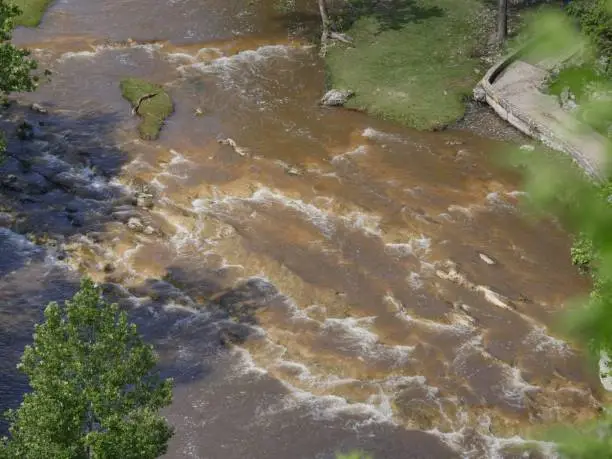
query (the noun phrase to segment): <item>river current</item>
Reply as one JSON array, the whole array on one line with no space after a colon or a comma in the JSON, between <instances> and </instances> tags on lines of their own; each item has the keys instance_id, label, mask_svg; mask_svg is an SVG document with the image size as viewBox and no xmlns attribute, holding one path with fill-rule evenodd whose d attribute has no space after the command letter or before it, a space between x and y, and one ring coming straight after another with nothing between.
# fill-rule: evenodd
<instances>
[{"instance_id":1,"label":"river current","mask_svg":"<svg viewBox=\"0 0 612 459\"><path fill-rule=\"evenodd\" d=\"M551 446L541 442L524 455L528 431L550 422L572 422L596 415L602 398L599 379L586 368L584 355L551 331L568 300L589 290L569 261L570 238L552 221L532 219L520 210L520 178L494 165L492 159L505 145L478 135L482 119L473 128L425 134L377 120L355 111L322 108L317 103L325 88L324 67L315 48L305 39L315 15L281 13L271 2L231 0L57 0L38 29L17 29L15 43L31 48L41 67L52 72L35 93L19 95L0 120L4 128L26 118L34 127L32 140L9 139L8 156L1 166L0 225L0 408L17 405L27 385L14 368L45 303L71 297L81 273L91 275L130 315L161 355L161 372L175 378L174 403L165 413L176 428L167 458L333 458L337 452L361 448L377 458L484 458L553 457ZM129 75L164 84L176 105L157 142L138 140L137 122L119 91L119 80ZM28 109L34 101L49 110L45 115ZM218 141L233 138L236 148Z\"/></svg>"}]
</instances>

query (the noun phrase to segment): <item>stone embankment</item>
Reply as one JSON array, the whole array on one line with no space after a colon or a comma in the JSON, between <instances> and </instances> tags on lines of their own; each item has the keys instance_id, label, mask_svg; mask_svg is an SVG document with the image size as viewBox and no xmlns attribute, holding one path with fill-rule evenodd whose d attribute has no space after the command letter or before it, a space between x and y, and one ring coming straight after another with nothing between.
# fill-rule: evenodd
<instances>
[{"instance_id":1,"label":"stone embankment","mask_svg":"<svg viewBox=\"0 0 612 459\"><path fill-rule=\"evenodd\" d=\"M607 139L575 119L573 115L562 109L556 97L540 91L552 69L568 59L571 54L562 59L541 60L537 62L529 62L526 57L530 44L511 54L489 69L474 91L475 98L489 104L499 116L524 133L542 142L550 147L568 154L581 166L588 175L597 180L605 178L606 152L609 143Z\"/></svg>"}]
</instances>

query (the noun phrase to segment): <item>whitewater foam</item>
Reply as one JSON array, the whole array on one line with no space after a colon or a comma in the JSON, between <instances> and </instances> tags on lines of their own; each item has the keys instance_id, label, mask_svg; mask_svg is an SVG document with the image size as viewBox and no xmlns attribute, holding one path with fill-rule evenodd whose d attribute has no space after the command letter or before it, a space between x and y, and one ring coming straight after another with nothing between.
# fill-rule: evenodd
<instances>
[{"instance_id":1,"label":"whitewater foam","mask_svg":"<svg viewBox=\"0 0 612 459\"><path fill-rule=\"evenodd\" d=\"M333 156L331 160L331 164L338 165L344 161L352 159L352 158L362 156L368 153L367 146L363 145L359 145L354 149L350 151L340 154Z\"/></svg>"}]
</instances>

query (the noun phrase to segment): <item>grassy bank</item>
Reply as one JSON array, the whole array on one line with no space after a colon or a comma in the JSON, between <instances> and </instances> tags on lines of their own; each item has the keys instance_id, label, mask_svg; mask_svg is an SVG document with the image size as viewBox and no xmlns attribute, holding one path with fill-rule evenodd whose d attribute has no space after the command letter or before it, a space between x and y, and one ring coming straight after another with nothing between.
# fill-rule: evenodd
<instances>
[{"instance_id":1,"label":"grassy bank","mask_svg":"<svg viewBox=\"0 0 612 459\"><path fill-rule=\"evenodd\" d=\"M13 0L13 3L19 7L22 12L15 22L16 26L37 27L39 25L46 10L53 0Z\"/></svg>"},{"instance_id":2,"label":"grassy bank","mask_svg":"<svg viewBox=\"0 0 612 459\"><path fill-rule=\"evenodd\" d=\"M171 98L162 86L144 80L133 78L126 78L120 81L120 87L122 96L130 102L134 110L141 118L141 122L139 126L140 137L145 140L154 140L158 138L160 131L165 119L173 113L173 103Z\"/></svg>"},{"instance_id":3,"label":"grassy bank","mask_svg":"<svg viewBox=\"0 0 612 459\"><path fill-rule=\"evenodd\" d=\"M344 31L354 39L354 47L336 46L330 48L327 57L330 84L334 87L354 90L357 94L348 105L354 108L364 109L373 114L421 129L434 129L448 124L460 118L465 112L464 100L482 75L482 63L478 56L478 49L486 46L491 28L494 24L483 0L397 0L387 9L362 9L355 15L355 21Z\"/></svg>"}]
</instances>

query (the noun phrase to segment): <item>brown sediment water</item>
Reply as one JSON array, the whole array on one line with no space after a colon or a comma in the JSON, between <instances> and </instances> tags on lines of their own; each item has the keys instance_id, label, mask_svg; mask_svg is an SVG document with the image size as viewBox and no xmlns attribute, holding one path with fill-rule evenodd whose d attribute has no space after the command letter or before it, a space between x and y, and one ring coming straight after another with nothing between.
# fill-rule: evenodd
<instances>
[{"instance_id":1,"label":"brown sediment water","mask_svg":"<svg viewBox=\"0 0 612 459\"><path fill-rule=\"evenodd\" d=\"M45 302L71 296L79 272L102 283L108 296L126 308L161 355L163 373L176 379L174 402L166 413L176 429L167 458L332 458L336 452L362 448L377 458L516 457L528 430L554 421L571 422L596 415L601 400L599 381L586 368L582 354L551 331L568 300L589 290L568 260L570 239L554 222L530 219L519 210L520 183L516 175L494 166L491 158L505 146L463 129L427 134L376 120L358 112L323 108L316 103L324 90L324 67L315 48L305 39L313 14L284 15L267 2L196 0L98 2L65 0L54 3L39 29L15 31L15 42L32 48L38 61L53 74L35 93L17 97L23 106L36 101L50 110L46 115L18 107L6 111L2 124L25 117L36 126L33 141L12 140L2 174L17 177L4 188L1 205L6 217L0 232L0 346L2 407L17 404L26 384L13 369ZM119 80L129 75L164 84L175 101L175 113L169 118L157 143L137 140L136 122L119 90ZM55 243L35 246L24 235L48 235ZM151 194L152 206L138 206L133 197L136 192ZM541 456L551 457L550 444L539 445ZM237 149L217 141L231 137Z\"/></svg>"}]
</instances>

